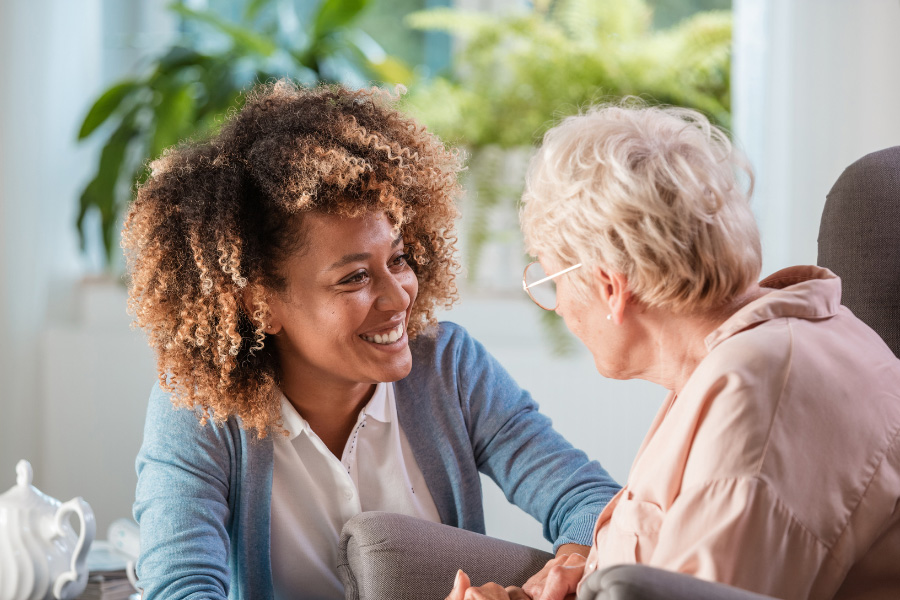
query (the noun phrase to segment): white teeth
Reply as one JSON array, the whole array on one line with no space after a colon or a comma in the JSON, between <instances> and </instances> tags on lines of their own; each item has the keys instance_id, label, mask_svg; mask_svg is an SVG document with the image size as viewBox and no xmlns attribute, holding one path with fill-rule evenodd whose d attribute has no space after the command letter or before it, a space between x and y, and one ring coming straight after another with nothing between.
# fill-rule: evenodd
<instances>
[{"instance_id":1,"label":"white teeth","mask_svg":"<svg viewBox=\"0 0 900 600\"><path fill-rule=\"evenodd\" d=\"M401 323L393 330L385 334L376 334L373 336L360 336L367 341L379 344L390 344L395 342L402 337L404 329L404 325Z\"/></svg>"}]
</instances>

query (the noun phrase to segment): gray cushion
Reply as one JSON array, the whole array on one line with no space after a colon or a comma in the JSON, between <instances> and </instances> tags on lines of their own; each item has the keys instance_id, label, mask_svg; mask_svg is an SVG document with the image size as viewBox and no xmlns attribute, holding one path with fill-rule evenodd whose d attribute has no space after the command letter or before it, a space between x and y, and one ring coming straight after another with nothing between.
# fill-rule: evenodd
<instances>
[{"instance_id":1,"label":"gray cushion","mask_svg":"<svg viewBox=\"0 0 900 600\"><path fill-rule=\"evenodd\" d=\"M846 168L828 194L821 221L818 242L818 264L836 273L842 280L842 303L880 335L896 355L900 358L900 145L867 155Z\"/></svg>"},{"instance_id":2,"label":"gray cushion","mask_svg":"<svg viewBox=\"0 0 900 600\"><path fill-rule=\"evenodd\" d=\"M345 587L345 597L349 600L443 600L451 590L458 569L463 569L469 576L474 586L490 582L520 586L554 556L546 552L449 526L395 514L380 512L365 512L354 517L345 525L342 533L338 569Z\"/></svg>"},{"instance_id":3,"label":"gray cushion","mask_svg":"<svg viewBox=\"0 0 900 600\"><path fill-rule=\"evenodd\" d=\"M578 600L773 600L769 597L725 585L701 580L688 575L663 570L642 565L617 565L594 573L582 582Z\"/></svg>"}]
</instances>

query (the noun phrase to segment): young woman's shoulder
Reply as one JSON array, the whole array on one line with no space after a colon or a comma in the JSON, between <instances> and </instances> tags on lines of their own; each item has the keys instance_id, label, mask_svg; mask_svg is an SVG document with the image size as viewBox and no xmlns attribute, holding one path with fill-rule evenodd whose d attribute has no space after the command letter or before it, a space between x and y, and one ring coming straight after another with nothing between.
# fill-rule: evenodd
<instances>
[{"instance_id":1,"label":"young woman's shoulder","mask_svg":"<svg viewBox=\"0 0 900 600\"><path fill-rule=\"evenodd\" d=\"M234 417L222 423L215 423L211 415L206 415L198 408L192 408L179 405L171 393L156 382L151 390L144 427L144 441L142 450L147 450L149 446L165 446L169 451L192 452L203 446L208 452L210 446L219 446L224 443L230 445L238 443L240 425Z\"/></svg>"},{"instance_id":2,"label":"young woman's shoulder","mask_svg":"<svg viewBox=\"0 0 900 600\"><path fill-rule=\"evenodd\" d=\"M410 347L413 358L413 374L424 371L432 373L437 369L447 372L457 372L487 358L489 354L482 344L475 339L463 326L449 321L441 321L422 332L410 342Z\"/></svg>"}]
</instances>

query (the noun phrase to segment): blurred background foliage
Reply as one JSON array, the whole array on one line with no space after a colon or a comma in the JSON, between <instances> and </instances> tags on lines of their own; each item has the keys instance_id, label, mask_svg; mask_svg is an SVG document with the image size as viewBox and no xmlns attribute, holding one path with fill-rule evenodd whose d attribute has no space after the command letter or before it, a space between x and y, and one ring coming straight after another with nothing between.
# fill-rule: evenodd
<instances>
[{"instance_id":1,"label":"blurred background foliage","mask_svg":"<svg viewBox=\"0 0 900 600\"><path fill-rule=\"evenodd\" d=\"M115 270L121 216L137 185L146 175L149 161L180 140L205 136L217 127L227 111L239 106L241 94L256 82L287 76L306 84L336 81L350 86L407 84L404 106L448 142L466 147L471 168L465 183L472 200L466 226L467 261L472 279L477 272L481 247L493 240L509 241L510 225L495 227L491 212L515 204L521 188L521 175L509 176L511 155L521 164L549 125L589 103L634 94L652 103L669 103L697 108L725 127L730 125L730 0L509 0L512 11L486 12L448 7L452 0L178 0L169 7L179 17L179 34L163 53L143 59L130 76L106 89L87 112L78 139L101 138L96 173L82 191L77 225L83 242L98 222L110 270ZM474 0L458 0L458 6L478 5Z\"/></svg>"},{"instance_id":2,"label":"blurred background foliage","mask_svg":"<svg viewBox=\"0 0 900 600\"><path fill-rule=\"evenodd\" d=\"M551 123L589 103L634 94L652 103L672 104L697 108L725 127L730 125L731 12L726 10L700 12L661 30L653 26L654 11L646 0L534 0L531 10L499 15L442 8L410 14L405 21L415 29L447 31L461 41L452 72L414 87L406 98L409 108L447 140L474 148L490 145L509 147L535 144Z\"/></svg>"},{"instance_id":3,"label":"blurred background foliage","mask_svg":"<svg viewBox=\"0 0 900 600\"><path fill-rule=\"evenodd\" d=\"M535 146L550 126L587 105L633 95L652 103L671 104L696 108L727 129L730 125L731 10L697 10L697 3L680 2L683 13L668 3L669 11L657 23L653 4L644 0L535 0L529 9L500 15L446 8L411 13L406 20L413 29L450 32L459 43L452 70L413 87L405 98L407 108L448 142L466 147L470 157L466 183L469 199L464 212L467 278L477 282L486 244L507 242L518 234L517 220L508 216L520 196L529 152L516 151L520 164L510 164L510 151ZM705 8L717 8L710 1Z\"/></svg>"}]
</instances>

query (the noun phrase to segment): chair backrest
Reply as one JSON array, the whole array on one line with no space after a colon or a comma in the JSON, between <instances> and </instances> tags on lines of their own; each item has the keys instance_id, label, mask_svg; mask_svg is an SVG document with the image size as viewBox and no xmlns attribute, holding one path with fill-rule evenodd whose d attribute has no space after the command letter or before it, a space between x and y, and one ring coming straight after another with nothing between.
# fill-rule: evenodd
<instances>
[{"instance_id":1,"label":"chair backrest","mask_svg":"<svg viewBox=\"0 0 900 600\"><path fill-rule=\"evenodd\" d=\"M828 194L821 221L818 240L818 264L831 270L842 279L842 301L854 314L878 333L896 355L900 358L900 145L866 155L845 169Z\"/></svg>"}]
</instances>

